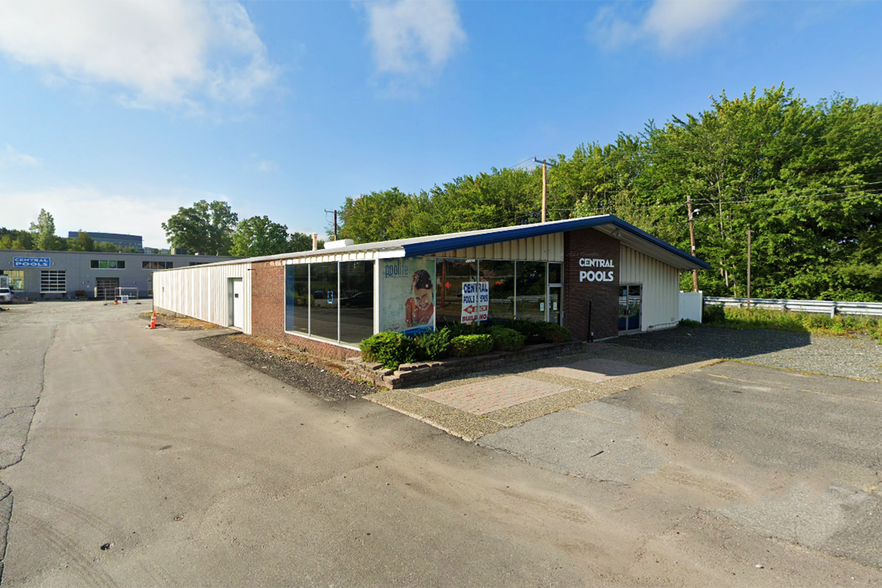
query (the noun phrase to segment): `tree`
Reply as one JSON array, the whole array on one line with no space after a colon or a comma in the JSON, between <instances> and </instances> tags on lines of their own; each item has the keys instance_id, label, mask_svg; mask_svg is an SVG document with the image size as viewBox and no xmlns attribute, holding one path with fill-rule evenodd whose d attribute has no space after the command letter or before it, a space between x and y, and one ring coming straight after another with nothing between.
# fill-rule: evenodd
<instances>
[{"instance_id":1,"label":"tree","mask_svg":"<svg viewBox=\"0 0 882 588\"><path fill-rule=\"evenodd\" d=\"M238 215L232 211L228 203L221 201L208 202L201 200L190 207L181 207L176 214L172 215L167 222L161 225L165 232L170 245L175 248L185 248L191 253L219 255L228 255L232 245L232 236L238 222Z\"/></svg>"},{"instance_id":2,"label":"tree","mask_svg":"<svg viewBox=\"0 0 882 588\"><path fill-rule=\"evenodd\" d=\"M13 250L33 250L33 236L29 231L0 228L0 249Z\"/></svg>"},{"instance_id":3,"label":"tree","mask_svg":"<svg viewBox=\"0 0 882 588\"><path fill-rule=\"evenodd\" d=\"M44 209L41 209L36 222L32 222L29 229L33 236L34 245L37 250L56 250L60 248L60 241L55 234L55 224L52 215Z\"/></svg>"},{"instance_id":4,"label":"tree","mask_svg":"<svg viewBox=\"0 0 882 588\"><path fill-rule=\"evenodd\" d=\"M287 226L272 222L267 216L254 216L240 222L235 233L232 238L233 245L230 253L235 256L250 257L279 254L287 251L288 239Z\"/></svg>"},{"instance_id":5,"label":"tree","mask_svg":"<svg viewBox=\"0 0 882 588\"><path fill-rule=\"evenodd\" d=\"M95 243L89 234L80 229L76 238L72 239L67 239L67 249L71 251L95 251Z\"/></svg>"},{"instance_id":6,"label":"tree","mask_svg":"<svg viewBox=\"0 0 882 588\"><path fill-rule=\"evenodd\" d=\"M312 236L308 234L297 232L289 234L288 239L286 252L295 252L312 250ZM317 243L318 248L321 249L325 243L320 238Z\"/></svg>"}]
</instances>

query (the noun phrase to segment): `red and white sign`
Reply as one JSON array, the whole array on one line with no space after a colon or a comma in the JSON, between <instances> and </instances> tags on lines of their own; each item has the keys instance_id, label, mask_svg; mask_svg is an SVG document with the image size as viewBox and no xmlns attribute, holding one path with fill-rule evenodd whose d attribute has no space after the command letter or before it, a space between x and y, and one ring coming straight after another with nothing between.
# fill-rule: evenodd
<instances>
[{"instance_id":1,"label":"red and white sign","mask_svg":"<svg viewBox=\"0 0 882 588\"><path fill-rule=\"evenodd\" d=\"M468 324L477 321L486 321L489 317L489 301L490 299L488 282L464 282L462 285L462 300L461 323Z\"/></svg>"}]
</instances>

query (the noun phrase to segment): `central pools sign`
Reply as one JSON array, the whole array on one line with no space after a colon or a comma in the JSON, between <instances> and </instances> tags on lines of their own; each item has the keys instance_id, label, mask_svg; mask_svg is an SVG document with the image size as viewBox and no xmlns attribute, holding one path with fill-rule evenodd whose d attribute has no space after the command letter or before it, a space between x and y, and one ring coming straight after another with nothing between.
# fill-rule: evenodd
<instances>
[{"instance_id":1,"label":"central pools sign","mask_svg":"<svg viewBox=\"0 0 882 588\"><path fill-rule=\"evenodd\" d=\"M579 258L579 266L582 268L609 268L608 270L602 269L598 270L594 269L583 269L579 271L579 282L611 282L615 280L614 273L614 265L612 259L590 258Z\"/></svg>"}]
</instances>

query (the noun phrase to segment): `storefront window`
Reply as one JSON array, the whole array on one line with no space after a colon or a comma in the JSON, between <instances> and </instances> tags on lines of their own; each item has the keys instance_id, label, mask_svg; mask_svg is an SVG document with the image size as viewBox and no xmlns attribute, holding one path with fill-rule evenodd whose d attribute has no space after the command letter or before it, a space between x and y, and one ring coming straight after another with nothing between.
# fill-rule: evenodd
<instances>
[{"instance_id":1,"label":"storefront window","mask_svg":"<svg viewBox=\"0 0 882 588\"><path fill-rule=\"evenodd\" d=\"M4 274L0 272L2 274L8 276L9 286L13 291L25 291L25 286L24 271L18 270L6 270Z\"/></svg>"},{"instance_id":2,"label":"storefront window","mask_svg":"<svg viewBox=\"0 0 882 588\"><path fill-rule=\"evenodd\" d=\"M518 319L540 321L545 321L545 312L547 288L546 283L546 262L517 262L516 273L516 315Z\"/></svg>"},{"instance_id":3,"label":"storefront window","mask_svg":"<svg viewBox=\"0 0 882 588\"><path fill-rule=\"evenodd\" d=\"M309 303L308 265L303 264L285 265L285 331L308 333Z\"/></svg>"},{"instance_id":4,"label":"storefront window","mask_svg":"<svg viewBox=\"0 0 882 588\"><path fill-rule=\"evenodd\" d=\"M338 341L338 266L336 262L326 263L310 264L311 287L312 303L310 317L310 335Z\"/></svg>"},{"instance_id":5,"label":"storefront window","mask_svg":"<svg viewBox=\"0 0 882 588\"><path fill-rule=\"evenodd\" d=\"M463 282L477 282L477 260L438 259L436 263L436 324L440 329L443 322L460 322L461 313L462 287Z\"/></svg>"},{"instance_id":6,"label":"storefront window","mask_svg":"<svg viewBox=\"0 0 882 588\"><path fill-rule=\"evenodd\" d=\"M367 261L340 262L340 342L357 345L363 340L373 335L374 281L373 262Z\"/></svg>"},{"instance_id":7,"label":"storefront window","mask_svg":"<svg viewBox=\"0 0 882 588\"><path fill-rule=\"evenodd\" d=\"M514 272L514 261L505 261L481 260L479 265L481 281L489 282L490 295L489 318L493 320L513 319L514 315L514 287L515 283Z\"/></svg>"}]
</instances>

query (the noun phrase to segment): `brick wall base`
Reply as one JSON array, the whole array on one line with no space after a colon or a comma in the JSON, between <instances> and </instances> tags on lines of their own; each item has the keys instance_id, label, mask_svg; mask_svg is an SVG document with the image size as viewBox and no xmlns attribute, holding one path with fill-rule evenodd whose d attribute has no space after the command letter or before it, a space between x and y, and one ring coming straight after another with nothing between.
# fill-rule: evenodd
<instances>
[{"instance_id":1,"label":"brick wall base","mask_svg":"<svg viewBox=\"0 0 882 588\"><path fill-rule=\"evenodd\" d=\"M344 360L353 357L360 357L360 351L346 348L333 343L289 334L284 331L284 316L285 308L284 289L285 265L278 261L252 263L252 283L251 300L252 334L282 343L293 348L331 359Z\"/></svg>"}]
</instances>

